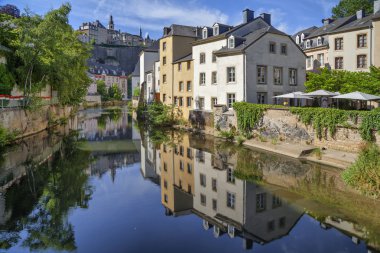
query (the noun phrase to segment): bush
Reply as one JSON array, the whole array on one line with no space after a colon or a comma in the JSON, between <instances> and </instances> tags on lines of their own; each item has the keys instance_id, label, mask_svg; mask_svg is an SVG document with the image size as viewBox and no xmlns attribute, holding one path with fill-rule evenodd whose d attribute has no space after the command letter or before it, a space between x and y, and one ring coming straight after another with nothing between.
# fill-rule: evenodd
<instances>
[{"instance_id":1,"label":"bush","mask_svg":"<svg viewBox=\"0 0 380 253\"><path fill-rule=\"evenodd\" d=\"M380 148L376 144L370 143L372 144L368 144L362 149L356 162L345 171L343 172L342 176L344 181L349 185L353 187L363 193L370 196L379 197L380 195Z\"/></svg>"},{"instance_id":2,"label":"bush","mask_svg":"<svg viewBox=\"0 0 380 253\"><path fill-rule=\"evenodd\" d=\"M235 134L234 132L230 130L231 131L221 131L219 134L220 137L224 138L228 141L232 142L234 140Z\"/></svg>"},{"instance_id":3,"label":"bush","mask_svg":"<svg viewBox=\"0 0 380 253\"><path fill-rule=\"evenodd\" d=\"M160 102L156 102L147 107L148 118L148 121L150 125L155 127L164 126L171 126L175 124L176 122L174 118L173 111L172 107L164 104Z\"/></svg>"},{"instance_id":4,"label":"bush","mask_svg":"<svg viewBox=\"0 0 380 253\"><path fill-rule=\"evenodd\" d=\"M236 137L236 141L239 146L241 146L246 140L244 136L239 135L239 136Z\"/></svg>"},{"instance_id":5,"label":"bush","mask_svg":"<svg viewBox=\"0 0 380 253\"><path fill-rule=\"evenodd\" d=\"M6 129L4 127L0 126L0 150L4 148L4 147L8 145L15 140L17 134L16 133L11 133Z\"/></svg>"},{"instance_id":6,"label":"bush","mask_svg":"<svg viewBox=\"0 0 380 253\"><path fill-rule=\"evenodd\" d=\"M139 87L135 87L133 90L133 96L135 97L139 97L141 92Z\"/></svg>"}]
</instances>

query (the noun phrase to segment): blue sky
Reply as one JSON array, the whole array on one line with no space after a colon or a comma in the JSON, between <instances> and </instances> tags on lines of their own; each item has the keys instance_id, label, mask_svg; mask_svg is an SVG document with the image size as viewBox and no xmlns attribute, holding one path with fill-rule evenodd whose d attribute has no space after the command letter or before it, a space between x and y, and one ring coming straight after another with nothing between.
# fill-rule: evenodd
<instances>
[{"instance_id":1,"label":"blue sky","mask_svg":"<svg viewBox=\"0 0 380 253\"><path fill-rule=\"evenodd\" d=\"M148 34L154 38L159 38L162 34L162 28L173 23L187 25L210 26L215 22L219 22L236 25L242 22L242 9L249 8L255 11L255 16L265 12L272 14L272 24L277 28L290 34L302 29L315 25L320 26L322 18L331 16L331 8L337 4L338 0L187 0L76 0L0 0L0 5L10 3L16 5L22 10L27 7L37 14L42 14L53 8L58 8L62 3L70 2L72 6L72 12L70 16L70 23L76 30L82 22L99 20L106 26L111 13L114 17L116 29L137 34L141 25L144 35Z\"/></svg>"}]
</instances>

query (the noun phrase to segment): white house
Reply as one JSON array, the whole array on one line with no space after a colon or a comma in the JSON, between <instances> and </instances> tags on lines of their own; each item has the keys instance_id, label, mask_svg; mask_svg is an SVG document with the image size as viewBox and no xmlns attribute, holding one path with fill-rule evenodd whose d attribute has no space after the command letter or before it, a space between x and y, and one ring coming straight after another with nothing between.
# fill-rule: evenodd
<instances>
[{"instance_id":1,"label":"white house","mask_svg":"<svg viewBox=\"0 0 380 253\"><path fill-rule=\"evenodd\" d=\"M253 10L243 10L243 24L233 27L217 23L212 28L204 27L202 33L202 39L193 43L194 75L194 85L195 109L206 110L212 110L214 104L224 104L231 108L233 103L239 101L245 101L254 103L269 104L273 102L272 96L295 91L303 91L306 77L305 64L306 57L302 51L288 35L274 28L271 24L271 15L263 13L255 19Z\"/></svg>"},{"instance_id":2,"label":"white house","mask_svg":"<svg viewBox=\"0 0 380 253\"><path fill-rule=\"evenodd\" d=\"M145 100L149 102L152 102L154 98L155 92L154 85L153 74L155 70L155 64L159 59L159 47L158 49L159 44L155 42L151 47L143 49L140 54L140 60L139 58L140 66L140 84L143 84L145 82L146 86L144 90L145 94L144 95Z\"/></svg>"}]
</instances>

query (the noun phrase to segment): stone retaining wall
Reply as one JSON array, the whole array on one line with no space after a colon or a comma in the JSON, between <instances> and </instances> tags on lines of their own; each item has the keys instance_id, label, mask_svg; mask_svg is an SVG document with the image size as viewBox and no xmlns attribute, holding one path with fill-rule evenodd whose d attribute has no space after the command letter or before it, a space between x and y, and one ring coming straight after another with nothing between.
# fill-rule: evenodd
<instances>
[{"instance_id":1,"label":"stone retaining wall","mask_svg":"<svg viewBox=\"0 0 380 253\"><path fill-rule=\"evenodd\" d=\"M298 120L297 116L293 114L288 110L284 109L270 109L265 112L263 117L259 123L255 132L268 138L276 138L287 142L304 143L309 143L316 146L324 148L328 148L350 152L358 152L363 144L364 142L362 139L357 125L351 124L351 128L338 127L334 137L330 137L329 133L325 133L326 137L319 139L316 134L312 126L307 126ZM216 106L214 109L214 122L215 128L221 131L228 131L233 127L237 128L237 121L236 112L233 110L229 110L224 106ZM380 146L380 135L376 133L376 139L379 146ZM215 135L218 135L218 131L215 131Z\"/></svg>"},{"instance_id":2,"label":"stone retaining wall","mask_svg":"<svg viewBox=\"0 0 380 253\"><path fill-rule=\"evenodd\" d=\"M68 118L72 111L72 107L50 106L44 106L36 111L31 111L18 108L12 108L8 109L0 110L0 125L5 128L12 132L15 131L19 132L19 138L37 133L48 128L49 124L49 120L51 122L61 118Z\"/></svg>"}]
</instances>

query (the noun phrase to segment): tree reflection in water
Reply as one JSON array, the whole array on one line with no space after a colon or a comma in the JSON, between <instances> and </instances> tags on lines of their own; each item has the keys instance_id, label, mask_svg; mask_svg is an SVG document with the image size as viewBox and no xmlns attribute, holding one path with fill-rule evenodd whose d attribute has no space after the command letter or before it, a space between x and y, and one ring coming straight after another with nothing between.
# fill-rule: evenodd
<instances>
[{"instance_id":1,"label":"tree reflection in water","mask_svg":"<svg viewBox=\"0 0 380 253\"><path fill-rule=\"evenodd\" d=\"M89 167L90 158L89 160L90 153L78 149L76 141L76 133L73 133L63 139L63 144L60 150L54 154L52 158L40 166L30 163L28 167L27 177L23 178L19 185L10 189L6 194L6 207L11 209L12 216L2 229L1 235L2 239L0 247L4 249L8 249L18 243L21 238L20 231L25 229L27 233L26 237L22 243L22 246L27 247L31 250L41 250L50 249L71 251L76 249L75 237L73 227L68 221L68 213L71 208L88 208L88 204L93 191L91 187L88 183L88 175L85 170Z\"/></svg>"}]
</instances>

